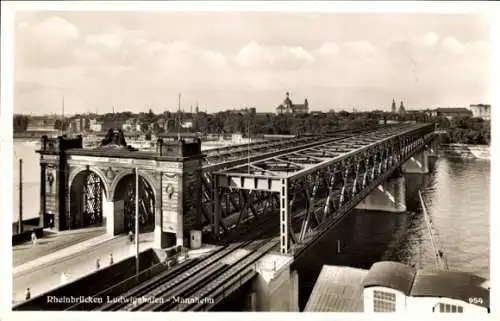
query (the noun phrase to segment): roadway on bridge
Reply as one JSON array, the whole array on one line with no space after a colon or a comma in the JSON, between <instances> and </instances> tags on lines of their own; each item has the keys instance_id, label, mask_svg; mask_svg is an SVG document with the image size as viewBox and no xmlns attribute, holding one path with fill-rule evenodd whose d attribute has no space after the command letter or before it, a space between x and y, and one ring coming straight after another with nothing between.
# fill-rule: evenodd
<instances>
[{"instance_id":1,"label":"roadway on bridge","mask_svg":"<svg viewBox=\"0 0 500 321\"><path fill-rule=\"evenodd\" d=\"M35 265L30 269L24 269L13 273L13 300L17 303L25 299L26 288L31 288L31 298L55 288L61 285L61 276L63 272L66 276L68 283L96 271L96 259L100 257L100 266L104 267L109 265L109 256L111 252L115 263L131 256L135 255L135 246L129 243L127 236L123 235L98 244L88 246L80 251L39 265ZM141 234L140 247L140 252L152 247L153 242L153 233Z\"/></svg>"},{"instance_id":2,"label":"roadway on bridge","mask_svg":"<svg viewBox=\"0 0 500 321\"><path fill-rule=\"evenodd\" d=\"M64 249L71 246L105 234L105 227L100 227L98 228L93 228L77 230L65 232L53 232L49 230L44 231L44 237L37 240L36 246L32 246L31 241L19 245L13 246L13 268L44 256Z\"/></svg>"}]
</instances>

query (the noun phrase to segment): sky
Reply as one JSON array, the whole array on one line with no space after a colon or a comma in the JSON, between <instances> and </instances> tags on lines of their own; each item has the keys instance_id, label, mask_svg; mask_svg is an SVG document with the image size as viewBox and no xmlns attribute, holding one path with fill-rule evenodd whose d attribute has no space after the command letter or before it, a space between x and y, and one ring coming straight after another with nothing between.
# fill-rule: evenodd
<instances>
[{"instance_id":1,"label":"sky","mask_svg":"<svg viewBox=\"0 0 500 321\"><path fill-rule=\"evenodd\" d=\"M65 114L93 112L130 111L147 111L147 105L156 113L176 110L181 92L181 107L186 111L198 103L201 110L211 112L235 108L254 107L261 112L272 112L283 100L287 91L295 103L303 103L307 97L311 110L389 110L393 98L410 109L465 106L476 103L490 103L491 45L488 16L469 14L362 13L196 12L39 12L16 12L14 30L14 112L36 114L61 113L63 95Z\"/></svg>"}]
</instances>

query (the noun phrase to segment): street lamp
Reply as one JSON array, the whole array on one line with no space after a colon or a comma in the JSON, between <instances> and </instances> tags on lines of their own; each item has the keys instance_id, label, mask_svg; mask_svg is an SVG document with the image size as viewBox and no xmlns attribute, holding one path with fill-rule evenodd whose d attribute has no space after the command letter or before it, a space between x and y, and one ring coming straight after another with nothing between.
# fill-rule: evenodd
<instances>
[{"instance_id":1,"label":"street lamp","mask_svg":"<svg viewBox=\"0 0 500 321\"><path fill-rule=\"evenodd\" d=\"M136 278L138 282L139 276L139 212L138 208L139 202L139 187L138 170L139 169L135 168L135 234L136 256Z\"/></svg>"}]
</instances>

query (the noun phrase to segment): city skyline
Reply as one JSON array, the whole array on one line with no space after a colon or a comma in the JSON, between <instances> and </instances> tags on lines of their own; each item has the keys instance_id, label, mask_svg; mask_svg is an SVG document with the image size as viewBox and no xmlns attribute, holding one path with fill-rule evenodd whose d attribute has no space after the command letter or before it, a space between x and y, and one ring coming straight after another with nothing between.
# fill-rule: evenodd
<instances>
[{"instance_id":1,"label":"city skyline","mask_svg":"<svg viewBox=\"0 0 500 321\"><path fill-rule=\"evenodd\" d=\"M148 103L155 113L177 110L178 93L182 93L182 109L187 111L198 102L201 111L213 112L236 108L255 107L258 112L274 112L289 91L294 103L302 103L307 97L312 111L345 110L389 110L393 99L404 102L406 109L421 109L437 107L464 107L477 103L490 103L491 40L489 34L488 18L483 15L349 13L151 12L24 12L16 14L15 26L14 87L14 113L48 114L61 112L63 94L65 98L65 114L96 112L102 113L127 111L141 112Z\"/></svg>"}]
</instances>

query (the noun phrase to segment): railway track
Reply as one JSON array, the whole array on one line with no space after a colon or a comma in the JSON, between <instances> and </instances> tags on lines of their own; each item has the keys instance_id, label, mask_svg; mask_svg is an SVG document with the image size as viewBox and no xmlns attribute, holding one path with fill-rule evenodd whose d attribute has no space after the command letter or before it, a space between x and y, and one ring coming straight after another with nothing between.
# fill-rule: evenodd
<instances>
[{"instance_id":1,"label":"railway track","mask_svg":"<svg viewBox=\"0 0 500 321\"><path fill-rule=\"evenodd\" d=\"M239 249L251 249L255 239L268 232L277 226L270 225L266 228L255 231L252 236L248 240L231 244L221 248L203 258L197 260L190 264L187 264L175 271L169 270L138 286L119 296L124 299L118 302L113 302L100 306L94 310L101 311L128 311L145 310L150 311L152 304L132 299L146 296L152 298L168 298L174 296L186 286L185 282L194 282L190 280L194 275L197 279L214 277L228 268L228 266L221 264L221 260L229 256L235 251ZM266 222L272 220L271 216ZM269 242L267 240L262 242Z\"/></svg>"},{"instance_id":2,"label":"railway track","mask_svg":"<svg viewBox=\"0 0 500 321\"><path fill-rule=\"evenodd\" d=\"M190 310L195 311L202 310L209 302L209 306L214 306L221 301L228 295L240 286L250 280L256 273L255 264L265 255L280 243L277 239L266 240L264 244L258 246L257 250L253 252L231 267L225 272L212 280L208 280L186 291L187 297L198 298L201 300L183 302L170 306L162 307L161 311L171 310L182 311ZM206 302L202 299L210 297L211 300Z\"/></svg>"},{"instance_id":3,"label":"railway track","mask_svg":"<svg viewBox=\"0 0 500 321\"><path fill-rule=\"evenodd\" d=\"M214 282L218 280L220 276L230 272L235 266L239 266L241 262L247 260L256 256L254 251L270 245L268 238L260 241L252 241L244 242L247 244L239 248L249 251L236 262L232 264L226 264L219 262L201 272L197 277L170 288L155 297L161 297L162 298L161 302L148 304L133 310L152 311L166 311L171 310L184 298L191 298L196 291L204 289L206 285Z\"/></svg>"},{"instance_id":4,"label":"railway track","mask_svg":"<svg viewBox=\"0 0 500 321\"><path fill-rule=\"evenodd\" d=\"M140 289L144 285L148 284L148 285L163 281L176 275L189 268L201 260L197 258L187 261L183 262L180 264L175 266L170 269L159 274L150 279L134 288L135 289L139 289L137 292L140 293ZM111 308L116 305L112 303L104 304L104 305L97 303L78 303L64 310L66 311L85 310L95 309L100 307L104 307ZM119 287L128 282L135 277L131 277L133 278L128 278L110 288L108 288L92 296L93 299L102 298L109 296L114 296L113 290ZM160 265L164 266L163 263L159 263L149 269L156 268ZM149 272L147 270L146 271L142 271L139 275ZM128 292L123 295L121 293L117 295L126 296ZM98 302L96 299L92 302Z\"/></svg>"}]
</instances>

